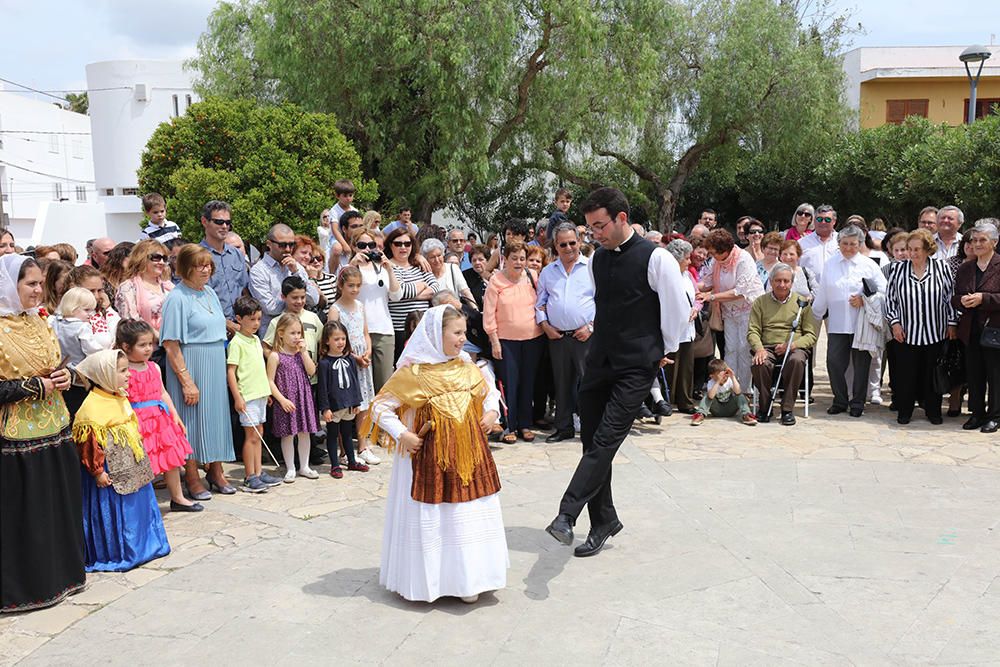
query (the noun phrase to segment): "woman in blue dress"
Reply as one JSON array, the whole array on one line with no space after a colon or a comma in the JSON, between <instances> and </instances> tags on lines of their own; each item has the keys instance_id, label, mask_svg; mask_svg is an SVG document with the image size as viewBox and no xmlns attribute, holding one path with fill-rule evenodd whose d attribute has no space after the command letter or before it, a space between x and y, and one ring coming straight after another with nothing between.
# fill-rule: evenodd
<instances>
[{"instance_id":1,"label":"woman in blue dress","mask_svg":"<svg viewBox=\"0 0 1000 667\"><path fill-rule=\"evenodd\" d=\"M162 313L161 342L167 353L166 387L187 430L195 456L187 461L185 476L189 497L196 500L208 500L212 495L205 487L198 472L199 463L210 463L207 481L213 490L227 495L235 493L235 488L226 481L221 463L234 460L226 375L226 322L220 301L208 282L215 270L210 252L200 245L188 244L181 249L176 260L176 270L182 281L164 300Z\"/></svg>"},{"instance_id":2,"label":"woman in blue dress","mask_svg":"<svg viewBox=\"0 0 1000 667\"><path fill-rule=\"evenodd\" d=\"M128 571L149 561L169 554L170 548L152 486L153 472L143 446L137 418L127 398L129 371L125 354L118 349L95 352L77 365L76 371L93 385L75 417L72 432L80 453L83 509L83 529L87 571Z\"/></svg>"}]
</instances>

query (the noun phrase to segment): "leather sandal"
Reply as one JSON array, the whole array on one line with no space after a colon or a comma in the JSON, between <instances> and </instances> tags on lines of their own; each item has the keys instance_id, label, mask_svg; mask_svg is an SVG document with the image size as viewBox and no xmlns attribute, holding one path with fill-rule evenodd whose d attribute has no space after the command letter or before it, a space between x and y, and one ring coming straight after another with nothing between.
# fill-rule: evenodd
<instances>
[{"instance_id":1,"label":"leather sandal","mask_svg":"<svg viewBox=\"0 0 1000 667\"><path fill-rule=\"evenodd\" d=\"M519 434L522 439L527 442L534 442L536 435L529 429L519 429Z\"/></svg>"}]
</instances>

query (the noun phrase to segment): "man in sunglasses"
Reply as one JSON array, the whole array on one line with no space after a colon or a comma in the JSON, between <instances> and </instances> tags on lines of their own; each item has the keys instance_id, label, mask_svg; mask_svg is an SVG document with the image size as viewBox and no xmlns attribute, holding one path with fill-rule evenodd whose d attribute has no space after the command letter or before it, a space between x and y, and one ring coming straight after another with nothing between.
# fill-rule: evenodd
<instances>
[{"instance_id":1,"label":"man in sunglasses","mask_svg":"<svg viewBox=\"0 0 1000 667\"><path fill-rule=\"evenodd\" d=\"M823 268L828 260L839 253L838 235L835 229L838 215L832 206L824 204L815 209L814 232L798 240L802 251L801 266L813 272L819 281Z\"/></svg>"},{"instance_id":2,"label":"man in sunglasses","mask_svg":"<svg viewBox=\"0 0 1000 667\"><path fill-rule=\"evenodd\" d=\"M298 275L306 284L306 307L315 307L319 301L319 293L316 285L309 280L306 270L292 256L295 246L295 236L293 230L285 224L279 223L271 227L267 236L268 252L255 264L251 267L249 278L249 289L251 294L261 305L263 311L260 332L266 332L269 322L284 311L285 303L281 296L281 285L284 279L292 275Z\"/></svg>"},{"instance_id":3,"label":"man in sunglasses","mask_svg":"<svg viewBox=\"0 0 1000 667\"><path fill-rule=\"evenodd\" d=\"M222 306L226 319L227 330L231 334L238 330L233 309L235 302L247 289L249 280L245 261L241 251L225 242L232 229L231 207L228 203L215 199L204 204L201 215L201 221L204 231L204 239L199 244L209 250L214 264L214 271L208 283L216 293Z\"/></svg>"},{"instance_id":4,"label":"man in sunglasses","mask_svg":"<svg viewBox=\"0 0 1000 667\"><path fill-rule=\"evenodd\" d=\"M580 253L581 244L575 226L569 222L561 222L554 229L555 239L553 244L559 258L542 269L537 282L536 318L547 337L552 362L556 401L555 430L545 441L551 443L575 438L573 414L577 412L577 393L584 369L595 315L594 284L588 269L589 260Z\"/></svg>"}]
</instances>

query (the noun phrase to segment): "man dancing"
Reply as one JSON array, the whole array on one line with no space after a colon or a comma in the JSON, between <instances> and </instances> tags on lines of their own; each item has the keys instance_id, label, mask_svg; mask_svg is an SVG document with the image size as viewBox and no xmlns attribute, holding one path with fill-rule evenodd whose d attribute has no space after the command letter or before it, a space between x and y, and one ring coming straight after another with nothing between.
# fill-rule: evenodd
<instances>
[{"instance_id":1,"label":"man dancing","mask_svg":"<svg viewBox=\"0 0 1000 667\"><path fill-rule=\"evenodd\" d=\"M585 542L573 551L577 557L597 555L609 537L623 530L612 500L611 485L612 460L630 428L659 368L667 363L666 355L677 350L691 308L684 291L681 272L675 259L664 249L636 235L629 224L629 204L623 193L613 188L600 188L591 193L581 207L594 239L602 246L595 252L589 265L594 278L596 313L586 370L579 389L578 405L584 454L560 503L559 513L546 530L562 544L572 544L574 523L586 504L590 518L590 531Z\"/></svg>"}]
</instances>

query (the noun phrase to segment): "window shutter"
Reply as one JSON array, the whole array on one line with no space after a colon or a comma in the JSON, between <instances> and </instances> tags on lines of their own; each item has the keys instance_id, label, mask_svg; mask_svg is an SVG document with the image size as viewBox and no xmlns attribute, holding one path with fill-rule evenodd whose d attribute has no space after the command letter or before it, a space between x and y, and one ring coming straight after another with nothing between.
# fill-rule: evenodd
<instances>
[{"instance_id":1,"label":"window shutter","mask_svg":"<svg viewBox=\"0 0 1000 667\"><path fill-rule=\"evenodd\" d=\"M928 114L929 100L925 99L921 99L917 100L909 100L907 106L906 115L908 116L913 115L927 118Z\"/></svg>"},{"instance_id":2,"label":"window shutter","mask_svg":"<svg viewBox=\"0 0 1000 667\"><path fill-rule=\"evenodd\" d=\"M899 124L903 122L906 114L906 100L888 100L886 108L886 123L895 124Z\"/></svg>"}]
</instances>

